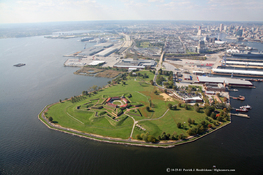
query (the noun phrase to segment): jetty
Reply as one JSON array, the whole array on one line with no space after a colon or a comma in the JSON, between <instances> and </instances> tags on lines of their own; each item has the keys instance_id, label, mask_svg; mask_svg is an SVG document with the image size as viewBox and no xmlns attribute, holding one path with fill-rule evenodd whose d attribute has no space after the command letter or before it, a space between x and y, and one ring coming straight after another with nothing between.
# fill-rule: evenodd
<instances>
[{"instance_id":1,"label":"jetty","mask_svg":"<svg viewBox=\"0 0 263 175\"><path fill-rule=\"evenodd\" d=\"M237 116L242 117L249 118L251 117L246 114L236 113L231 113L231 116Z\"/></svg>"}]
</instances>

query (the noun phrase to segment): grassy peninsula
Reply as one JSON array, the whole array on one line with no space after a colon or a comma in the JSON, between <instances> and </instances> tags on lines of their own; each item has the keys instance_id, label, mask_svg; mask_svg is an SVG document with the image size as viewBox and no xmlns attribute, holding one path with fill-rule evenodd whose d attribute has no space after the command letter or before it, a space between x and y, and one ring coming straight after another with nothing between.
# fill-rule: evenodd
<instances>
[{"instance_id":1,"label":"grassy peninsula","mask_svg":"<svg viewBox=\"0 0 263 175\"><path fill-rule=\"evenodd\" d=\"M110 82L105 88L98 88L94 86L92 91L85 91L79 96L75 96L47 107L39 114L39 118L47 125L51 128L65 132L79 135L85 137L91 138L98 140L116 143L121 143L137 145L165 147L195 140L215 130L229 123L226 113L218 111L222 117L217 121L215 117L211 117L216 113L207 106L202 107L198 105L191 106L168 96L163 90L152 85L151 81L154 75L151 71L139 71L136 75L126 73Z\"/></svg>"}]
</instances>

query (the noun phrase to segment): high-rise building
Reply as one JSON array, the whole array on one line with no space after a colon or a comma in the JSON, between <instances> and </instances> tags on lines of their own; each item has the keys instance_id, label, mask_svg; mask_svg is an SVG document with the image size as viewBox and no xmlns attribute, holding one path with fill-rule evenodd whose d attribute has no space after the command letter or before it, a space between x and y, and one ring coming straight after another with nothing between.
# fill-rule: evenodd
<instances>
[{"instance_id":1,"label":"high-rise building","mask_svg":"<svg viewBox=\"0 0 263 175\"><path fill-rule=\"evenodd\" d=\"M238 30L236 34L238 36L242 36L243 32L243 30Z\"/></svg>"},{"instance_id":2,"label":"high-rise building","mask_svg":"<svg viewBox=\"0 0 263 175\"><path fill-rule=\"evenodd\" d=\"M220 26L219 31L222 32L223 30L224 25L222 24L220 24Z\"/></svg>"},{"instance_id":3,"label":"high-rise building","mask_svg":"<svg viewBox=\"0 0 263 175\"><path fill-rule=\"evenodd\" d=\"M199 36L203 35L202 34L202 29L201 31L200 26L197 34Z\"/></svg>"},{"instance_id":4,"label":"high-rise building","mask_svg":"<svg viewBox=\"0 0 263 175\"><path fill-rule=\"evenodd\" d=\"M198 54L199 53L204 53L205 51L205 42L203 41L199 41L197 49Z\"/></svg>"}]
</instances>

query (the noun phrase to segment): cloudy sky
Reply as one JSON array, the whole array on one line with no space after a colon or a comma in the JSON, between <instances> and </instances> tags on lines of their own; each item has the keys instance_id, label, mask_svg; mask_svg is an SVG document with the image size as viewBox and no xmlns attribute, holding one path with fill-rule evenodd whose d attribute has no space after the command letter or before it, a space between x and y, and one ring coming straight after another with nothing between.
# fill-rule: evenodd
<instances>
[{"instance_id":1,"label":"cloudy sky","mask_svg":"<svg viewBox=\"0 0 263 175\"><path fill-rule=\"evenodd\" d=\"M23 23L40 22L63 21L78 21L101 20L201 20L224 21L263 21L263 0L131 0L54 0L0 0L0 23Z\"/></svg>"}]
</instances>

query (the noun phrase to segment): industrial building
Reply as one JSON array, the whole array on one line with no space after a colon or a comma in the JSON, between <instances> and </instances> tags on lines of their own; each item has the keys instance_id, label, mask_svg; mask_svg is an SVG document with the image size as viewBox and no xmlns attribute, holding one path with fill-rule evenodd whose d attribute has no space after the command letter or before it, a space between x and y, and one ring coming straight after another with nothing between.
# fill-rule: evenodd
<instances>
[{"instance_id":1,"label":"industrial building","mask_svg":"<svg viewBox=\"0 0 263 175\"><path fill-rule=\"evenodd\" d=\"M205 84L204 85L204 89L207 91L218 91L223 92L221 91L226 91L226 87L222 84L218 83L220 84L215 84L207 83Z\"/></svg>"},{"instance_id":2,"label":"industrial building","mask_svg":"<svg viewBox=\"0 0 263 175\"><path fill-rule=\"evenodd\" d=\"M222 84L225 86L244 87L254 87L252 83L249 81L238 79L229 78L219 77L213 77L201 76L197 76L198 83L197 81L197 83L207 84L211 83L212 84Z\"/></svg>"},{"instance_id":3,"label":"industrial building","mask_svg":"<svg viewBox=\"0 0 263 175\"><path fill-rule=\"evenodd\" d=\"M121 60L112 67L117 68L123 68L127 69L132 68L142 69L146 68L150 68L156 65L156 62L153 60L141 60L127 59L123 59Z\"/></svg>"},{"instance_id":4,"label":"industrial building","mask_svg":"<svg viewBox=\"0 0 263 175\"><path fill-rule=\"evenodd\" d=\"M263 63L255 62L248 62L234 61L226 61L226 64L233 65L238 65L253 66L263 66Z\"/></svg>"},{"instance_id":5,"label":"industrial building","mask_svg":"<svg viewBox=\"0 0 263 175\"><path fill-rule=\"evenodd\" d=\"M263 72L261 71L244 70L240 70L224 69L218 69L214 68L213 70L212 68L212 74L228 75L241 76L250 76L261 77L263 76Z\"/></svg>"},{"instance_id":6,"label":"industrial building","mask_svg":"<svg viewBox=\"0 0 263 175\"><path fill-rule=\"evenodd\" d=\"M114 45L113 43L101 43L94 46L97 47L108 48Z\"/></svg>"},{"instance_id":7,"label":"industrial building","mask_svg":"<svg viewBox=\"0 0 263 175\"><path fill-rule=\"evenodd\" d=\"M92 48L88 48L84 50L80 53L79 52L78 56L86 57L84 56L91 56L104 50L102 47L90 47Z\"/></svg>"},{"instance_id":8,"label":"industrial building","mask_svg":"<svg viewBox=\"0 0 263 175\"><path fill-rule=\"evenodd\" d=\"M92 61L92 62L87 65L91 65L94 66L105 63L105 61Z\"/></svg>"},{"instance_id":9,"label":"industrial building","mask_svg":"<svg viewBox=\"0 0 263 175\"><path fill-rule=\"evenodd\" d=\"M201 98L197 96L198 97L185 98L184 101L186 103L198 103L199 101L199 103L204 101L201 99L203 98Z\"/></svg>"},{"instance_id":10,"label":"industrial building","mask_svg":"<svg viewBox=\"0 0 263 175\"><path fill-rule=\"evenodd\" d=\"M117 48L113 47L106 49L101 52L100 51L97 55L96 53L96 56L105 57L118 50Z\"/></svg>"}]
</instances>

